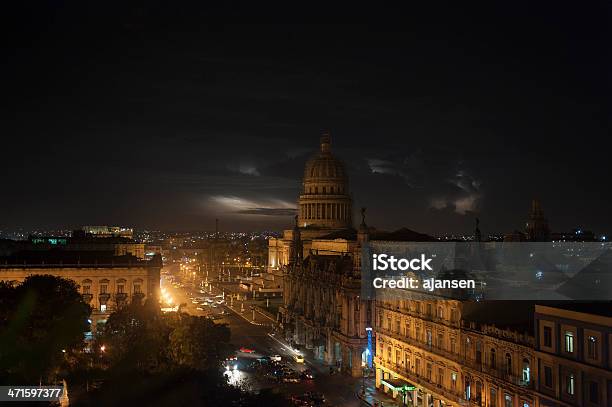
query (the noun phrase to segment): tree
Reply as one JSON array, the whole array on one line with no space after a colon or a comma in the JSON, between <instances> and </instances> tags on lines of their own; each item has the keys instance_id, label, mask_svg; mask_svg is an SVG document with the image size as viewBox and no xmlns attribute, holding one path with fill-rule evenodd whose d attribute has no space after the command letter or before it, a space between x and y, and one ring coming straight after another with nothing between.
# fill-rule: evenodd
<instances>
[{"instance_id":1,"label":"tree","mask_svg":"<svg viewBox=\"0 0 612 407\"><path fill-rule=\"evenodd\" d=\"M112 313L105 325L101 336L98 341L100 345L104 345L106 354L114 367L130 370L151 371L164 368L167 363L167 356L168 336L170 332L170 328L161 313L158 306L151 302L147 302L143 305L135 302Z\"/></svg>"},{"instance_id":2,"label":"tree","mask_svg":"<svg viewBox=\"0 0 612 407\"><path fill-rule=\"evenodd\" d=\"M4 285L0 287L0 351L0 374L15 383L20 382L31 384L50 377L57 371L63 362L66 354L82 349L85 332L88 328L88 317L91 312L89 305L84 302L74 281L51 275L36 275L27 277L24 282L14 288Z\"/></svg>"},{"instance_id":3,"label":"tree","mask_svg":"<svg viewBox=\"0 0 612 407\"><path fill-rule=\"evenodd\" d=\"M211 320L204 317L192 316L185 314L180 314L175 326L170 335L169 342L169 351L172 362L179 366L189 367L199 370L218 369L221 364L231 353L231 349L229 345L230 337L230 329L225 325L216 324Z\"/></svg>"}]
</instances>

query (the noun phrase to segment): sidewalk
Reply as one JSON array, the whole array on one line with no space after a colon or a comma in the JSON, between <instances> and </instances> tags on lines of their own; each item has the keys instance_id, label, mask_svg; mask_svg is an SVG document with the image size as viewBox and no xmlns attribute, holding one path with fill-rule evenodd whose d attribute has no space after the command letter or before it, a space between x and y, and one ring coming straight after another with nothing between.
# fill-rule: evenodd
<instances>
[{"instance_id":1,"label":"sidewalk","mask_svg":"<svg viewBox=\"0 0 612 407\"><path fill-rule=\"evenodd\" d=\"M376 406L393 407L400 407L402 403L398 403L398 402L381 391L377 391L375 387L375 379L369 377L366 381L366 387L365 394L361 394L361 386L356 396L365 404L371 406L378 405Z\"/></svg>"}]
</instances>

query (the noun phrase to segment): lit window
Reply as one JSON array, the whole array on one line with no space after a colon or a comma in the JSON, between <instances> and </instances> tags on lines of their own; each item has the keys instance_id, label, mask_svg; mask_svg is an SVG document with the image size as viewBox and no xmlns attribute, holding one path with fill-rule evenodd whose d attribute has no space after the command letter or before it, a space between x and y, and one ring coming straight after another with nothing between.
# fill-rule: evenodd
<instances>
[{"instance_id":1,"label":"lit window","mask_svg":"<svg viewBox=\"0 0 612 407\"><path fill-rule=\"evenodd\" d=\"M102 312L106 312L107 306L106 304L101 304L100 307L100 311Z\"/></svg>"},{"instance_id":2,"label":"lit window","mask_svg":"<svg viewBox=\"0 0 612 407\"><path fill-rule=\"evenodd\" d=\"M90 289L91 289L89 285L85 286L83 286L83 294L90 294Z\"/></svg>"},{"instance_id":3,"label":"lit window","mask_svg":"<svg viewBox=\"0 0 612 407\"><path fill-rule=\"evenodd\" d=\"M574 336L573 332L569 331L565 331L565 351L568 353L573 353L574 351Z\"/></svg>"},{"instance_id":4,"label":"lit window","mask_svg":"<svg viewBox=\"0 0 612 407\"><path fill-rule=\"evenodd\" d=\"M505 407L513 407L512 396L508 394L505 394Z\"/></svg>"},{"instance_id":5,"label":"lit window","mask_svg":"<svg viewBox=\"0 0 612 407\"><path fill-rule=\"evenodd\" d=\"M124 293L124 285L122 284L118 284L117 287L117 293L122 294Z\"/></svg>"},{"instance_id":6,"label":"lit window","mask_svg":"<svg viewBox=\"0 0 612 407\"><path fill-rule=\"evenodd\" d=\"M573 374L571 374L567 377L566 390L567 394L572 395L574 395L575 391L575 379Z\"/></svg>"}]
</instances>

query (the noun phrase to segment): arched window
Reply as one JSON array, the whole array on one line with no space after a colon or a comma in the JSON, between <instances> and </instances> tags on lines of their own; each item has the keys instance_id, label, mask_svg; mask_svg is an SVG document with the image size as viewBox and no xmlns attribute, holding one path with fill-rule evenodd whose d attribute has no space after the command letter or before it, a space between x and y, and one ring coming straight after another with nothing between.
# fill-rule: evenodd
<instances>
[{"instance_id":1,"label":"arched window","mask_svg":"<svg viewBox=\"0 0 612 407\"><path fill-rule=\"evenodd\" d=\"M530 363L528 359L524 357L522 364L522 379L524 383L529 383L530 379Z\"/></svg>"},{"instance_id":2,"label":"arched window","mask_svg":"<svg viewBox=\"0 0 612 407\"><path fill-rule=\"evenodd\" d=\"M506 353L505 358L506 365L505 368L507 374L511 374L512 372L512 358L510 354L511 353Z\"/></svg>"},{"instance_id":3,"label":"arched window","mask_svg":"<svg viewBox=\"0 0 612 407\"><path fill-rule=\"evenodd\" d=\"M482 382L478 381L476 382L474 398L477 403L478 403L481 401L482 397Z\"/></svg>"}]
</instances>

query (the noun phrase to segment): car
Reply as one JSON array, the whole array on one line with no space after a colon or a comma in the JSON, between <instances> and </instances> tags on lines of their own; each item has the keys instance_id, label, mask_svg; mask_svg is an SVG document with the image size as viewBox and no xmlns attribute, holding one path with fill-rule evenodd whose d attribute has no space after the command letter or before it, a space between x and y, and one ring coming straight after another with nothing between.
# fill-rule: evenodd
<instances>
[{"instance_id":1,"label":"car","mask_svg":"<svg viewBox=\"0 0 612 407\"><path fill-rule=\"evenodd\" d=\"M294 354L293 358L296 363L303 363L305 362L304 357L300 354Z\"/></svg>"},{"instance_id":2,"label":"car","mask_svg":"<svg viewBox=\"0 0 612 407\"><path fill-rule=\"evenodd\" d=\"M280 355L277 354L275 355L270 356L270 358L272 361L279 362L283 359L282 358Z\"/></svg>"},{"instance_id":3,"label":"car","mask_svg":"<svg viewBox=\"0 0 612 407\"><path fill-rule=\"evenodd\" d=\"M246 347L242 347L238 350L241 352L246 353L253 353L256 352L252 349Z\"/></svg>"},{"instance_id":4,"label":"car","mask_svg":"<svg viewBox=\"0 0 612 407\"><path fill-rule=\"evenodd\" d=\"M302 379L307 379L311 380L314 379L314 375L311 369L306 369L300 373Z\"/></svg>"}]
</instances>

